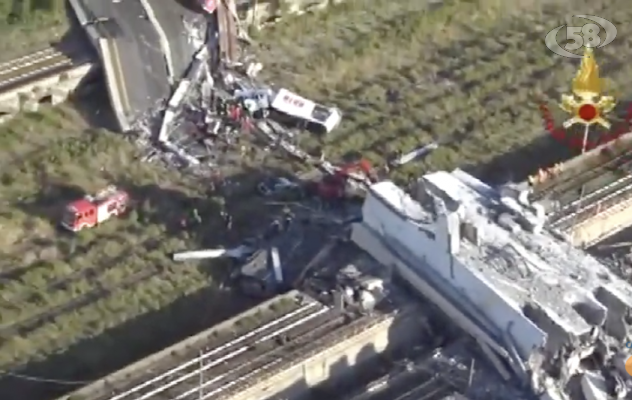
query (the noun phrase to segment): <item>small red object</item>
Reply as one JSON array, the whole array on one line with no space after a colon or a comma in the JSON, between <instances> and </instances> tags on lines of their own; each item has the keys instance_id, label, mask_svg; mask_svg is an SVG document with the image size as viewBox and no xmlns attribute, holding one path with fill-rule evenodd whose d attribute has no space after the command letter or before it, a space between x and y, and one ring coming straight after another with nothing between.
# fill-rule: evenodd
<instances>
[{"instance_id":1,"label":"small red object","mask_svg":"<svg viewBox=\"0 0 632 400\"><path fill-rule=\"evenodd\" d=\"M584 104L579 108L578 113L579 117L583 119L585 121L590 122L597 118L599 114L597 108L592 104Z\"/></svg>"}]
</instances>

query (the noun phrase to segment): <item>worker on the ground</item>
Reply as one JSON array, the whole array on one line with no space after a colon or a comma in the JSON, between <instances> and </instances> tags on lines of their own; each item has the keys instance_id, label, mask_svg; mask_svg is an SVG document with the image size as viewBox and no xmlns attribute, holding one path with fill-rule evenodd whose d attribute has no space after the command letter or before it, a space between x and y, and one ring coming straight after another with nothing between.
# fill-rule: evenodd
<instances>
[{"instance_id":1,"label":"worker on the ground","mask_svg":"<svg viewBox=\"0 0 632 400\"><path fill-rule=\"evenodd\" d=\"M199 225L201 225L202 221L202 219L197 209L195 207L192 211L192 218L195 223Z\"/></svg>"},{"instance_id":2,"label":"worker on the ground","mask_svg":"<svg viewBox=\"0 0 632 400\"><path fill-rule=\"evenodd\" d=\"M282 226L281 225L280 221L277 219L276 219L271 223L270 228L270 230L271 236L275 236L279 234L281 231Z\"/></svg>"},{"instance_id":3,"label":"worker on the ground","mask_svg":"<svg viewBox=\"0 0 632 400\"><path fill-rule=\"evenodd\" d=\"M290 227L293 221L293 215L289 214L287 214L284 216L283 223L283 228L284 230L288 230Z\"/></svg>"},{"instance_id":4,"label":"worker on the ground","mask_svg":"<svg viewBox=\"0 0 632 400\"><path fill-rule=\"evenodd\" d=\"M233 223L233 219L232 215L228 214L227 214L225 218L225 228L228 230L232 230Z\"/></svg>"},{"instance_id":5,"label":"worker on the ground","mask_svg":"<svg viewBox=\"0 0 632 400\"><path fill-rule=\"evenodd\" d=\"M251 117L250 116L246 116L241 119L241 130L245 132L249 132L253 130L254 128L254 124Z\"/></svg>"},{"instance_id":6,"label":"worker on the ground","mask_svg":"<svg viewBox=\"0 0 632 400\"><path fill-rule=\"evenodd\" d=\"M229 117L233 122L238 123L242 118L242 109L239 105L233 104L228 107L228 113Z\"/></svg>"},{"instance_id":7,"label":"worker on the ground","mask_svg":"<svg viewBox=\"0 0 632 400\"><path fill-rule=\"evenodd\" d=\"M220 216L222 219L224 223L224 225L227 230L231 230L232 228L232 224L233 220L232 216L223 209L220 212Z\"/></svg>"}]
</instances>

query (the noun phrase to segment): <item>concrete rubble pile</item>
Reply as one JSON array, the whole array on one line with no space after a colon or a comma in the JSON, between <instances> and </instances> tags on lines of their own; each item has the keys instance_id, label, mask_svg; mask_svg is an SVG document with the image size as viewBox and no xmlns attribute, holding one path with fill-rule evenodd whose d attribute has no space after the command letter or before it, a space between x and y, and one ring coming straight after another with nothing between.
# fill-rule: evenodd
<instances>
[{"instance_id":1,"label":"concrete rubble pile","mask_svg":"<svg viewBox=\"0 0 632 400\"><path fill-rule=\"evenodd\" d=\"M527 389L542 399L629 399L632 380L625 368L632 304L632 287L611 274L602 264L566 243L561 233L546 231L543 205L529 202L524 189L511 184L496 190L459 170L429 174L421 178L416 200L387 181L373 184L364 204L362 221L353 225L352 241L382 264L392 266L421 293L437 305L466 332L474 337L482 353L507 384L515 384L516 390ZM256 140L266 150L279 148L303 161L314 161L295 144L307 124L298 127L283 117L298 117L275 103L280 97L292 105L309 103L311 119L321 121L327 132L336 127L341 118L338 110L317 105L284 89L276 90L256 79L263 66L254 58L245 54L241 62L229 66L217 59L212 39L202 41L187 73L168 100L159 104L138 123L139 143L148 149L144 160L156 161L208 175L225 166L239 163L243 156L242 140ZM398 158L394 164L401 165L438 147L434 143ZM277 284L283 283L278 252L274 249L276 278ZM269 271L267 251L256 271ZM475 378L481 389L494 380L487 377ZM192 37L201 38L199 26L194 26ZM321 167L333 169L325 160L318 160ZM451 355L445 359L456 360L458 355ZM505 398L520 398L518 393Z\"/></svg>"},{"instance_id":2,"label":"concrete rubble pile","mask_svg":"<svg viewBox=\"0 0 632 400\"><path fill-rule=\"evenodd\" d=\"M332 127L338 124L340 115L337 109L323 107L283 89L277 91L256 79L263 66L252 55L244 54L240 62L227 65L217 58L212 38L204 42L199 37L200 26L192 27L201 44L186 75L179 83L169 99L158 104L137 122L134 131L139 132L138 143L147 150L144 161L160 161L170 166L185 167L205 175L225 166L233 165L243 158L245 147L240 144L245 140L258 142L265 151L280 148L291 156L306 160L310 157L296 145L296 138L306 129L307 121L302 124L296 124L301 117L282 115L285 110L273 109L273 101L281 95L293 97L290 101L307 103L307 107L320 107L325 110L336 113Z\"/></svg>"},{"instance_id":3,"label":"concrete rubble pile","mask_svg":"<svg viewBox=\"0 0 632 400\"><path fill-rule=\"evenodd\" d=\"M444 311L449 318L476 340L480 351L506 382L528 390L541 399L628 399L632 380L625 367L630 352L624 345L628 342L632 307L632 287L591 256L576 248L544 226L545 218L538 203L528 203L521 188L509 185L498 190L461 171L429 173L420 179L414 197L387 181L372 185L363 207L363 221L352 228L352 240L384 265L390 265L419 292Z\"/></svg>"}]
</instances>

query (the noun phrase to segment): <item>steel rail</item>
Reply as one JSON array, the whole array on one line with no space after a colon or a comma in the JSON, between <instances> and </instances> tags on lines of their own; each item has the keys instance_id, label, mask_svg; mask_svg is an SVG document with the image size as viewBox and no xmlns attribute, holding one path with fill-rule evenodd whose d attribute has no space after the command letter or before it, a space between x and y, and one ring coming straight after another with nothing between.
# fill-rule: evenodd
<instances>
[{"instance_id":1,"label":"steel rail","mask_svg":"<svg viewBox=\"0 0 632 400\"><path fill-rule=\"evenodd\" d=\"M59 75L78 66L84 65L90 61L89 57L75 59L51 47L46 49L40 50L35 52L0 64L0 93L11 91L28 84L34 81L54 75Z\"/></svg>"},{"instance_id":2,"label":"steel rail","mask_svg":"<svg viewBox=\"0 0 632 400\"><path fill-rule=\"evenodd\" d=\"M619 197L627 197L626 195L632 191L632 183L625 182L622 184L612 188L608 193L597 200L580 208L576 211L552 223L551 222L551 227L565 230L579 223L583 223L589 219L588 215L597 215L593 212L600 209L605 203L604 211L620 202ZM568 220L574 219L578 223L572 223L569 227Z\"/></svg>"},{"instance_id":3,"label":"steel rail","mask_svg":"<svg viewBox=\"0 0 632 400\"><path fill-rule=\"evenodd\" d=\"M323 326L299 339L310 339L310 343L303 341L295 341L286 346L278 348L259 357L259 359L271 358L272 361L255 370L230 381L223 386L213 391L212 394L221 394L212 398L209 393L191 400L204 400L210 397L215 400L220 400L227 397L231 399L234 394L250 390L254 386L273 378L280 372L279 365L283 371L302 364L319 353L364 332L369 331L393 317L393 314L384 314L380 313L369 317L365 316L350 321L339 315L329 320L327 325ZM338 329L327 329L331 323L338 323ZM243 385L236 388L237 383ZM283 364L276 360L283 360Z\"/></svg>"},{"instance_id":4,"label":"steel rail","mask_svg":"<svg viewBox=\"0 0 632 400\"><path fill-rule=\"evenodd\" d=\"M262 343L274 339L280 335L291 331L297 327L330 311L326 308L320 310L315 313L304 316L298 320L286 325L280 327L274 331L269 333L263 337L252 342L235 349L227 354L217 358L210 362L192 371L180 376L176 379L160 386L149 392L144 394L139 397L134 398L134 400L147 400L174 387L178 386L187 381L198 378L202 373L227 363L248 352L254 346L260 345ZM228 371L227 375L231 375Z\"/></svg>"},{"instance_id":5,"label":"steel rail","mask_svg":"<svg viewBox=\"0 0 632 400\"><path fill-rule=\"evenodd\" d=\"M455 391L456 390L439 377L435 376L429 376L426 381L407 391L399 394L397 397L391 398L394 400L442 400Z\"/></svg>"},{"instance_id":6,"label":"steel rail","mask_svg":"<svg viewBox=\"0 0 632 400\"><path fill-rule=\"evenodd\" d=\"M289 353L303 347L313 340L315 335L323 332L332 331L343 325L345 321L345 315L338 315L334 318L330 315L331 309L327 309L320 313L319 318L312 321L308 324L297 324L287 332L292 332L292 341L286 346L279 346L250 358L246 361L232 365L222 365L222 367L229 369L216 375L212 373L213 378L200 384L196 381L196 386L179 395L172 400L201 400L229 391L238 385L251 379L262 372L271 368L283 362L287 362L287 358L279 353ZM258 342L257 346L278 336L274 335ZM207 391L203 390L214 385L218 386ZM191 399L191 395L196 397ZM203 396L198 395L202 392Z\"/></svg>"},{"instance_id":7,"label":"steel rail","mask_svg":"<svg viewBox=\"0 0 632 400\"><path fill-rule=\"evenodd\" d=\"M565 205L554 213L550 219L550 223L561 222L570 216L568 215L577 211L578 207L585 205L589 205L600 200L614 189L617 189L625 185L632 180L632 173L616 180L594 191L590 192L582 197L580 197L573 201Z\"/></svg>"},{"instance_id":8,"label":"steel rail","mask_svg":"<svg viewBox=\"0 0 632 400\"><path fill-rule=\"evenodd\" d=\"M314 301L246 333L226 343L189 360L183 363L139 384L124 392L106 399L109 400L121 400L133 395L141 395L133 399L139 400L148 398L172 387L184 380L179 380L184 376L196 376L201 372L197 368L194 373L180 374L190 367L196 367L213 357L213 361L203 365L212 368L215 364L224 362L246 351L259 339L276 336L289 326L293 327L293 323L306 317L316 316L323 309L321 304ZM176 379L161 385L157 388L151 388L152 385L159 384L175 375ZM139 394L144 389L151 389L150 393Z\"/></svg>"},{"instance_id":9,"label":"steel rail","mask_svg":"<svg viewBox=\"0 0 632 400\"><path fill-rule=\"evenodd\" d=\"M586 183L598 178L608 171L609 168L618 163L623 161L623 164L627 164L631 162L632 154L632 150L621 154L605 162L594 168L582 171L578 174L573 175L558 182L553 182L550 186L534 191L533 197L536 201L545 197L556 196L565 193L582 186Z\"/></svg>"},{"instance_id":10,"label":"steel rail","mask_svg":"<svg viewBox=\"0 0 632 400\"><path fill-rule=\"evenodd\" d=\"M31 63L31 62L39 60L43 60L52 58L59 54L54 48L50 47L45 49L34 52L5 62L0 63L0 74L10 71L18 70L22 65Z\"/></svg>"}]
</instances>

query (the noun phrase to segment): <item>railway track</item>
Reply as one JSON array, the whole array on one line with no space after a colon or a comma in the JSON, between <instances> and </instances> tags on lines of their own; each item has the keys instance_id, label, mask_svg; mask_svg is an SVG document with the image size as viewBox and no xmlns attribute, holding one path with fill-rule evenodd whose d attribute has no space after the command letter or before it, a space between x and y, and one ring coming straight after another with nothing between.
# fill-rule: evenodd
<instances>
[{"instance_id":1,"label":"railway track","mask_svg":"<svg viewBox=\"0 0 632 400\"><path fill-rule=\"evenodd\" d=\"M456 393L463 394L466 390L466 383L471 372L467 369L462 369L452 366L446 370L446 365L437 364L443 357L436 355L447 350L461 346L464 341L456 339L439 348L428 348L422 351L421 355L417 356L412 360L408 359L406 366L399 366L397 371L391 371L386 375L366 385L364 389L350 399L353 400L442 400L450 398Z\"/></svg>"},{"instance_id":2,"label":"railway track","mask_svg":"<svg viewBox=\"0 0 632 400\"><path fill-rule=\"evenodd\" d=\"M571 219L577 219L579 215L584 213L589 209L598 204L613 198L632 189L632 175L626 175L607 184L598 189L585 194L584 196L568 203L560 208L550 219L550 223L554 226L560 226L566 223Z\"/></svg>"},{"instance_id":3,"label":"railway track","mask_svg":"<svg viewBox=\"0 0 632 400\"><path fill-rule=\"evenodd\" d=\"M604 190L599 192L599 197L590 201L582 201L575 210L571 209L564 212L559 217L556 213L550 222L550 226L558 229L562 231L566 231L578 224L587 220L591 217L620 203L625 200L629 199L632 194L632 182L627 177L620 182L604 187Z\"/></svg>"},{"instance_id":4,"label":"railway track","mask_svg":"<svg viewBox=\"0 0 632 400\"><path fill-rule=\"evenodd\" d=\"M42 78L57 74L60 74L73 68L91 62L89 57L78 58L63 53L51 47L21 57L4 63L0 63L0 93L9 91L20 87Z\"/></svg>"},{"instance_id":5,"label":"railway track","mask_svg":"<svg viewBox=\"0 0 632 400\"><path fill-rule=\"evenodd\" d=\"M294 356L320 337L343 327L348 324L347 318L341 313L331 310L325 310L322 314L307 323L302 324L287 332L289 341L281 347L272 337L264 341L260 339L256 346L257 355L252 356L246 355L237 359L217 370L211 372L209 381L203 380L202 385L197 384L178 396L169 400L192 400L217 399L224 398L246 386L257 382L257 378L269 371L273 371L277 367L292 362ZM203 395L199 396L200 391Z\"/></svg>"},{"instance_id":6,"label":"railway track","mask_svg":"<svg viewBox=\"0 0 632 400\"><path fill-rule=\"evenodd\" d=\"M596 166L587 168L573 175L568 175L536 190L532 197L536 201L545 198L553 200L560 206L548 216L548 226L563 231L567 231L605 210L628 198L632 192L632 150L630 150L611 158Z\"/></svg>"},{"instance_id":7,"label":"railway track","mask_svg":"<svg viewBox=\"0 0 632 400\"><path fill-rule=\"evenodd\" d=\"M264 367L285 361L279 354L281 350L285 351L292 346L303 345L310 340L314 340L314 333L324 334L326 329L331 329L336 325L341 323L340 314L310 299L309 302L236 338L220 344L198 355L191 355L188 359L170 360L170 364L177 364L159 373L156 367L147 369L151 376L140 377L133 382L126 382L126 390L120 390L118 394L97 396L94 400L199 400L200 386L208 398L217 396L243 382ZM284 346L283 338L288 338L288 343Z\"/></svg>"},{"instance_id":8,"label":"railway track","mask_svg":"<svg viewBox=\"0 0 632 400\"><path fill-rule=\"evenodd\" d=\"M383 389L377 388L370 388L369 393L362 396L362 400L442 400L455 392L455 388L444 379L427 371L419 371L407 374L407 376L399 378L396 377L397 382L380 382L379 384L383 386Z\"/></svg>"},{"instance_id":9,"label":"railway track","mask_svg":"<svg viewBox=\"0 0 632 400\"><path fill-rule=\"evenodd\" d=\"M553 181L550 185L534 190L533 199L537 201L546 198L553 198L557 200L569 192L576 191L592 181L594 181L616 169L621 169L632 164L632 151L628 151L613 158L601 164L597 167L588 169L583 171L578 174L571 175L560 181Z\"/></svg>"},{"instance_id":10,"label":"railway track","mask_svg":"<svg viewBox=\"0 0 632 400\"><path fill-rule=\"evenodd\" d=\"M551 214L548 219L549 226L562 231L566 231L617 204L628 197L632 191L632 153L626 153L597 168L585 172L579 175L580 178L561 186L555 186L553 191L549 192L548 197L552 192L557 196L552 198L561 206Z\"/></svg>"}]
</instances>

